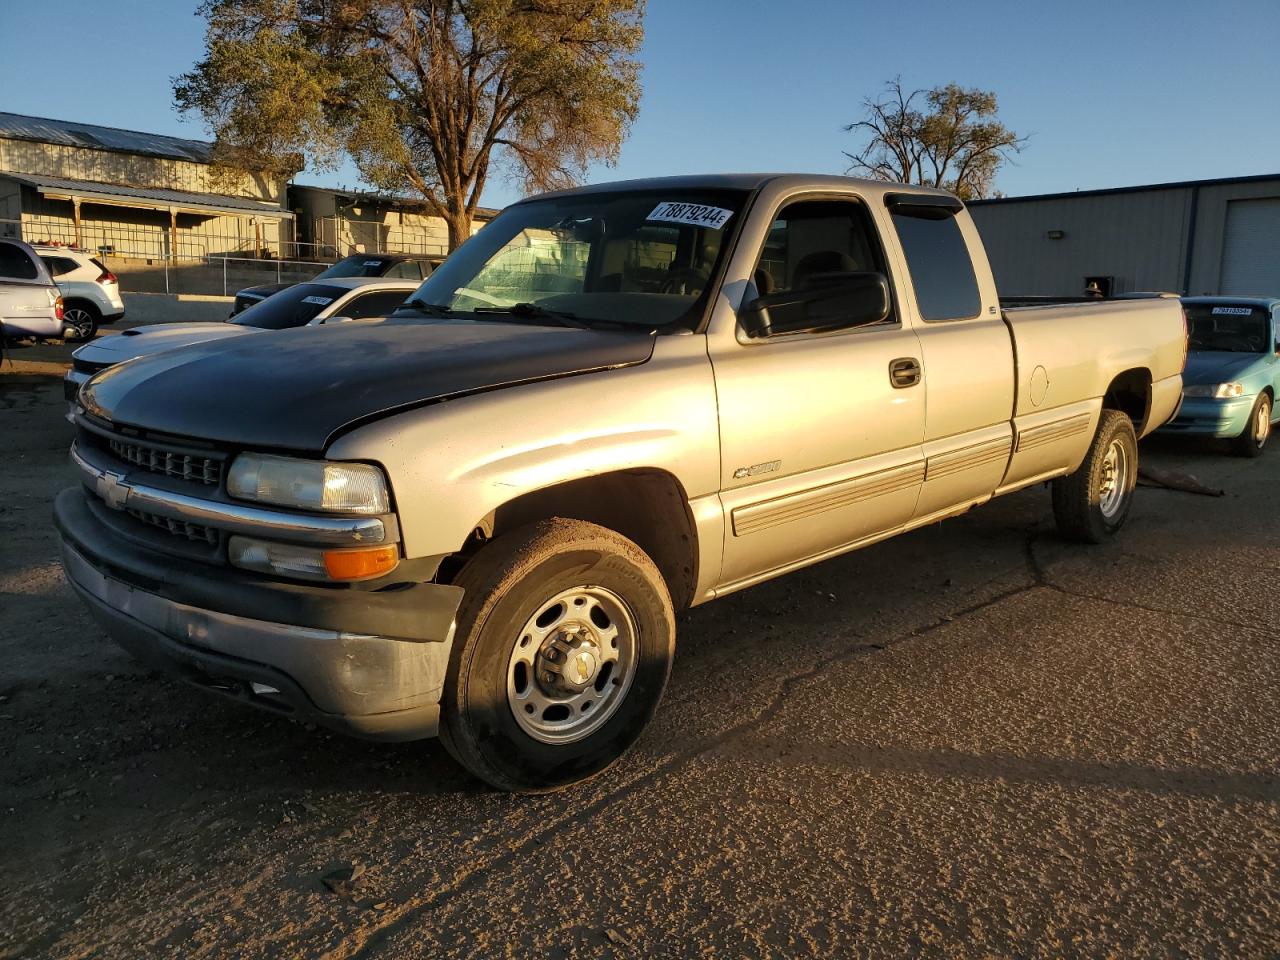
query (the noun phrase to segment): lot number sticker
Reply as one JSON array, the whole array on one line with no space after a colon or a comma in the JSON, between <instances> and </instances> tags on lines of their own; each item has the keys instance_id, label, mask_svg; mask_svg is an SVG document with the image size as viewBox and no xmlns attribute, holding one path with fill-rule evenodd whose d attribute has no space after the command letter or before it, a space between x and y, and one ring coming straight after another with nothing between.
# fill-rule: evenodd
<instances>
[{"instance_id":1,"label":"lot number sticker","mask_svg":"<svg viewBox=\"0 0 1280 960\"><path fill-rule=\"evenodd\" d=\"M1247 307L1240 307L1220 306L1212 308L1212 314L1217 315L1227 315L1246 316L1252 314L1252 309Z\"/></svg>"},{"instance_id":2,"label":"lot number sticker","mask_svg":"<svg viewBox=\"0 0 1280 960\"><path fill-rule=\"evenodd\" d=\"M368 267L375 267L380 265L382 261L372 260L368 260L363 263L363 266Z\"/></svg>"},{"instance_id":3,"label":"lot number sticker","mask_svg":"<svg viewBox=\"0 0 1280 960\"><path fill-rule=\"evenodd\" d=\"M307 296L302 299L303 304L304 303L322 306L328 305L332 302L332 298L328 298L317 296Z\"/></svg>"},{"instance_id":4,"label":"lot number sticker","mask_svg":"<svg viewBox=\"0 0 1280 960\"><path fill-rule=\"evenodd\" d=\"M678 202L662 202L648 216L646 220L676 223L720 229L729 218L733 211L708 205Z\"/></svg>"}]
</instances>

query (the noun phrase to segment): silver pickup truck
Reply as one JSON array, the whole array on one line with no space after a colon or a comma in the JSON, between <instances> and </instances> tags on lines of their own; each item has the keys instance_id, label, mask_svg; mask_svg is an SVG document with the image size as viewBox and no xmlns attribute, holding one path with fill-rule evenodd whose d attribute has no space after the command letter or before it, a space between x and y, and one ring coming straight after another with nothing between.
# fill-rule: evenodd
<instances>
[{"instance_id":1,"label":"silver pickup truck","mask_svg":"<svg viewBox=\"0 0 1280 960\"><path fill-rule=\"evenodd\" d=\"M1135 485L1139 438L1165 423L1179 406L1187 337L1179 303L1160 299L1002 311L980 239L961 201L940 191L822 176L722 175L634 181L543 195L511 206L442 265L386 324L298 329L185 347L104 370L80 388L73 459L83 481L57 497L55 515L67 576L109 634L140 657L210 691L366 736L400 740L440 735L457 760L490 784L515 791L552 789L602 771L634 741L658 705L674 654L675 611L965 511L995 496L1049 480L1060 531L1077 541L1105 541L1125 523Z\"/></svg>"}]
</instances>

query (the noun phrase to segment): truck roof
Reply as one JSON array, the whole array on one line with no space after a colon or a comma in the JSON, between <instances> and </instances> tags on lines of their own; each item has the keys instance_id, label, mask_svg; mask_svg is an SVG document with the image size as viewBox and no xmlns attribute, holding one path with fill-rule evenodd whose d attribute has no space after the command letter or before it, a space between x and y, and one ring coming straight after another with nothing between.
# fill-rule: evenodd
<instances>
[{"instance_id":1,"label":"truck roof","mask_svg":"<svg viewBox=\"0 0 1280 960\"><path fill-rule=\"evenodd\" d=\"M825 174L785 173L713 173L637 179L596 183L579 187L539 194L519 202L523 203L545 198L580 194L659 190L730 190L753 191L768 183L781 182L783 186L818 189L831 188L847 189L853 183L869 193L916 193L924 195L953 196L946 191L936 188Z\"/></svg>"}]
</instances>

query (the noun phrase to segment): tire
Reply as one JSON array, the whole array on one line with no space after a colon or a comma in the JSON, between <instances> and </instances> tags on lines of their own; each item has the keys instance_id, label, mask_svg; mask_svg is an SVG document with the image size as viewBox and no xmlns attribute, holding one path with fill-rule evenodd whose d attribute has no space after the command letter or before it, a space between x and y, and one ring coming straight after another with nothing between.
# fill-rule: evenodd
<instances>
[{"instance_id":1,"label":"tire","mask_svg":"<svg viewBox=\"0 0 1280 960\"><path fill-rule=\"evenodd\" d=\"M64 307L63 330L63 339L76 342L86 341L93 338L98 329L101 316L96 307L89 303L82 301L73 301Z\"/></svg>"},{"instance_id":2,"label":"tire","mask_svg":"<svg viewBox=\"0 0 1280 960\"><path fill-rule=\"evenodd\" d=\"M498 789L522 792L547 792L586 779L606 769L632 745L655 712L667 682L674 651L674 610L666 584L651 559L631 541L613 531L582 521L552 518L506 533L480 549L453 581L464 589L442 702L440 736L448 751L472 774Z\"/></svg>"},{"instance_id":3,"label":"tire","mask_svg":"<svg viewBox=\"0 0 1280 960\"><path fill-rule=\"evenodd\" d=\"M1233 451L1239 456L1251 458L1261 456L1271 432L1272 400L1268 393L1262 391L1253 405L1247 426L1241 434L1232 441Z\"/></svg>"},{"instance_id":4,"label":"tire","mask_svg":"<svg viewBox=\"0 0 1280 960\"><path fill-rule=\"evenodd\" d=\"M1136 435L1130 418L1119 411L1103 409L1093 441L1080 467L1071 474L1054 480L1052 484L1053 513L1060 533L1068 539L1095 544L1107 541L1122 527L1130 510L1137 478L1138 456Z\"/></svg>"}]
</instances>

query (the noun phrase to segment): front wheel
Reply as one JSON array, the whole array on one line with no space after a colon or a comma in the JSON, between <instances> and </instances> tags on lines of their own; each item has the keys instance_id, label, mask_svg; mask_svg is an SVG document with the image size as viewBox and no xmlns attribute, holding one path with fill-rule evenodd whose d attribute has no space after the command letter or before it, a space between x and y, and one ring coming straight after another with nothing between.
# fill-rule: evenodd
<instances>
[{"instance_id":1,"label":"front wheel","mask_svg":"<svg viewBox=\"0 0 1280 960\"><path fill-rule=\"evenodd\" d=\"M1101 543L1111 538L1123 525L1130 509L1137 478L1138 457L1136 433L1129 417L1119 411L1103 409L1093 441L1083 463L1070 475L1054 480L1052 486L1053 510L1059 531L1067 538L1083 542Z\"/></svg>"},{"instance_id":2,"label":"front wheel","mask_svg":"<svg viewBox=\"0 0 1280 960\"><path fill-rule=\"evenodd\" d=\"M674 610L665 582L651 559L631 541L603 527L580 521L551 518L505 534L480 549L454 580L464 591L442 705L441 737L448 751L475 776L500 789L525 792L548 791L585 779L607 768L633 743L655 711L669 675L674 649Z\"/></svg>"},{"instance_id":3,"label":"front wheel","mask_svg":"<svg viewBox=\"0 0 1280 960\"><path fill-rule=\"evenodd\" d=\"M1271 397L1264 392L1259 395L1251 412L1248 424L1240 436L1233 441L1234 450L1238 455L1246 457L1257 457L1261 455L1271 433L1272 404Z\"/></svg>"}]
</instances>

